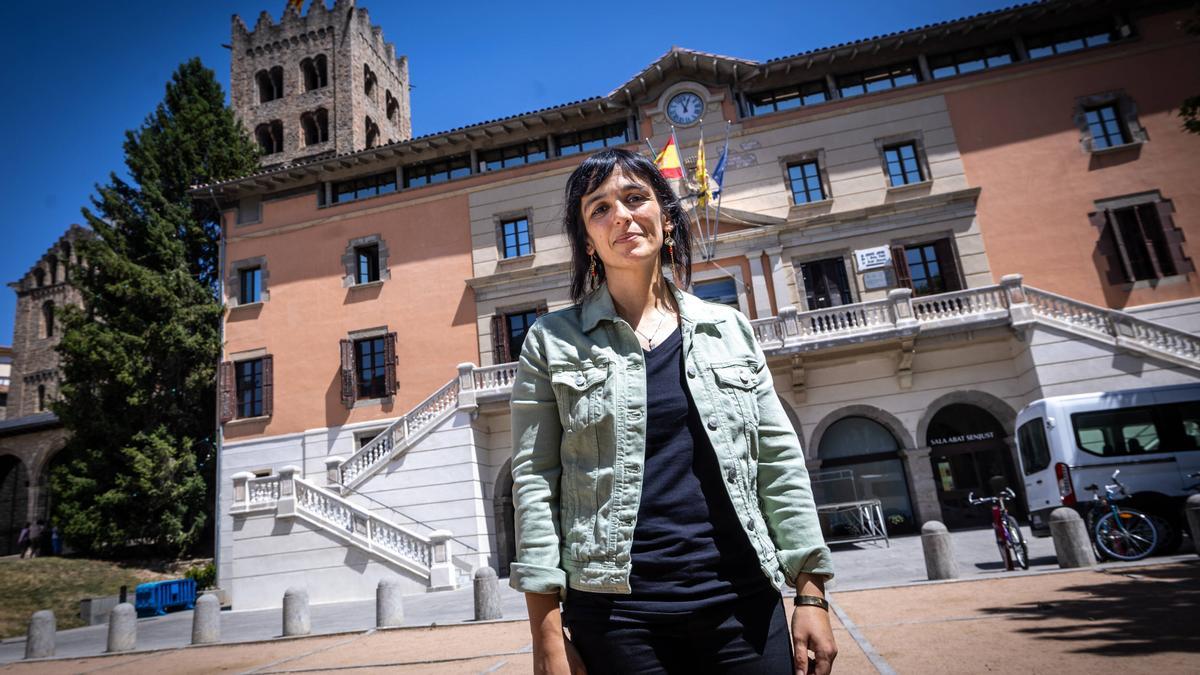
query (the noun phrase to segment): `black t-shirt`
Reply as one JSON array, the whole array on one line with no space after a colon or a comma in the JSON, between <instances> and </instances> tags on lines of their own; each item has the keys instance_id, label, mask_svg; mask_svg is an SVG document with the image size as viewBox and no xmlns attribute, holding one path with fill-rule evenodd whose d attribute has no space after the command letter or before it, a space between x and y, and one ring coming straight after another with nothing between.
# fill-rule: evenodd
<instances>
[{"instance_id":1,"label":"black t-shirt","mask_svg":"<svg viewBox=\"0 0 1200 675\"><path fill-rule=\"evenodd\" d=\"M771 586L731 504L716 455L686 385L681 332L677 329L662 344L645 354L647 386L647 433L643 486L632 546L631 595L568 590L567 610L577 614L614 608L661 612L690 611L759 592Z\"/></svg>"}]
</instances>

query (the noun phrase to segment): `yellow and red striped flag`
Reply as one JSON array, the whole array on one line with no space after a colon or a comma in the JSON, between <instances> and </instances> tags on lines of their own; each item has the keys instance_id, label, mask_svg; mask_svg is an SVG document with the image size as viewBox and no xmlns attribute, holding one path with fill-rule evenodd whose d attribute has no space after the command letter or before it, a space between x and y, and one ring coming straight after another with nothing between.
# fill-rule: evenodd
<instances>
[{"instance_id":1,"label":"yellow and red striped flag","mask_svg":"<svg viewBox=\"0 0 1200 675\"><path fill-rule=\"evenodd\" d=\"M694 175L697 192L697 206L701 207L705 206L711 201L712 195L709 182L709 176L706 165L705 148L702 133L701 135L697 155L696 165Z\"/></svg>"},{"instance_id":2,"label":"yellow and red striped flag","mask_svg":"<svg viewBox=\"0 0 1200 675\"><path fill-rule=\"evenodd\" d=\"M303 0L287 0L287 3L285 7L285 12L289 9L294 7L298 13L302 13Z\"/></svg>"},{"instance_id":3,"label":"yellow and red striped flag","mask_svg":"<svg viewBox=\"0 0 1200 675\"><path fill-rule=\"evenodd\" d=\"M678 151L674 131L667 143L655 158L655 163L663 176L668 179L679 179L683 178L683 170Z\"/></svg>"}]
</instances>

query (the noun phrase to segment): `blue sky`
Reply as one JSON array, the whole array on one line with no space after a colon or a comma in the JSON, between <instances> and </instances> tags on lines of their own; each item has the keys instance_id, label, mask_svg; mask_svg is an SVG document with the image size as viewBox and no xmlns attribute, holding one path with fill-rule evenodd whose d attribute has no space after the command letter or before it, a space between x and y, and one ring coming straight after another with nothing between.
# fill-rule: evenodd
<instances>
[{"instance_id":1,"label":"blue sky","mask_svg":"<svg viewBox=\"0 0 1200 675\"><path fill-rule=\"evenodd\" d=\"M413 133L420 135L609 92L674 45L758 61L1008 6L1013 0L842 0L833 4L806 0L748 3L696 1L651 3L491 2L401 2L397 0L360 0L411 66ZM198 55L228 89L230 17L239 13L251 28L263 9L279 19L286 0L131 0L96 2L50 0L8 5L0 44L7 104L0 107L0 189L10 212L1 226L0 279L7 283L20 278L70 224L83 221L80 211L111 171L121 171L123 132L136 127L162 98L164 84L180 62ZM11 344L15 293L0 288L0 344Z\"/></svg>"}]
</instances>

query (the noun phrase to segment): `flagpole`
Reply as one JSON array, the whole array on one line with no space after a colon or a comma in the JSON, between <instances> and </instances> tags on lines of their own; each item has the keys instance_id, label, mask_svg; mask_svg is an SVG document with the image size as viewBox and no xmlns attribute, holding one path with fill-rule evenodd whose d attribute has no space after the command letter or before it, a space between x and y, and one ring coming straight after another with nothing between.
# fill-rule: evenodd
<instances>
[{"instance_id":1,"label":"flagpole","mask_svg":"<svg viewBox=\"0 0 1200 675\"><path fill-rule=\"evenodd\" d=\"M721 208L721 204L725 190L722 184L718 193L716 211L716 220L711 240L710 259L715 257L716 239L719 233L719 220ZM728 141L731 125L731 121L727 120L725 139L722 155L727 159ZM727 170L727 164L723 171Z\"/></svg>"}]
</instances>

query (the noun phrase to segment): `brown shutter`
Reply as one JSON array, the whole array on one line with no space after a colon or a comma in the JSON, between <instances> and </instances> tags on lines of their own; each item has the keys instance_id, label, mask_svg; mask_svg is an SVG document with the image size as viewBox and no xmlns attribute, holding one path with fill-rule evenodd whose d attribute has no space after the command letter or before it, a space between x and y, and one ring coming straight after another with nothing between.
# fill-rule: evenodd
<instances>
[{"instance_id":1,"label":"brown shutter","mask_svg":"<svg viewBox=\"0 0 1200 675\"><path fill-rule=\"evenodd\" d=\"M354 342L348 339L344 339L340 341L341 389L341 395L342 403L348 408L352 408L356 399L356 377L354 360Z\"/></svg>"},{"instance_id":2,"label":"brown shutter","mask_svg":"<svg viewBox=\"0 0 1200 675\"><path fill-rule=\"evenodd\" d=\"M963 284L960 279L958 262L955 254L955 250L950 239L943 239L935 242L935 250L940 270L947 292L963 289Z\"/></svg>"},{"instance_id":3,"label":"brown shutter","mask_svg":"<svg viewBox=\"0 0 1200 675\"><path fill-rule=\"evenodd\" d=\"M907 264L904 246L893 246L891 250L893 265L896 277L896 286L901 287L912 288L911 275Z\"/></svg>"},{"instance_id":4,"label":"brown shutter","mask_svg":"<svg viewBox=\"0 0 1200 675\"><path fill-rule=\"evenodd\" d=\"M234 379L234 366L232 362L225 361L220 363L218 368L219 390L219 414L221 423L228 422L234 418L236 410L236 397Z\"/></svg>"},{"instance_id":5,"label":"brown shutter","mask_svg":"<svg viewBox=\"0 0 1200 675\"><path fill-rule=\"evenodd\" d=\"M262 385L263 389L262 394L262 414L265 416L271 416L273 412L273 355L265 355L262 360Z\"/></svg>"},{"instance_id":6,"label":"brown shutter","mask_svg":"<svg viewBox=\"0 0 1200 675\"><path fill-rule=\"evenodd\" d=\"M1111 224L1106 210L1099 210L1089 214L1089 221L1097 230L1099 234L1096 246L1096 251L1100 259L1098 263L1104 266L1103 272L1105 280L1112 285L1122 285L1128 283L1130 278L1116 240L1118 235L1115 226Z\"/></svg>"},{"instance_id":7,"label":"brown shutter","mask_svg":"<svg viewBox=\"0 0 1200 675\"><path fill-rule=\"evenodd\" d=\"M385 338L385 396L391 396L395 394L397 390L397 374L396 369L397 363L396 344L397 334L393 332L387 334Z\"/></svg>"},{"instance_id":8,"label":"brown shutter","mask_svg":"<svg viewBox=\"0 0 1200 675\"><path fill-rule=\"evenodd\" d=\"M503 314L496 314L492 318L493 360L496 365L509 362L509 339L505 318Z\"/></svg>"},{"instance_id":9,"label":"brown shutter","mask_svg":"<svg viewBox=\"0 0 1200 675\"><path fill-rule=\"evenodd\" d=\"M1172 203L1168 201L1159 201L1154 204L1160 225L1177 274L1186 274L1196 271L1193 262L1184 252L1184 236L1182 230L1174 226L1172 214L1173 208Z\"/></svg>"}]
</instances>

